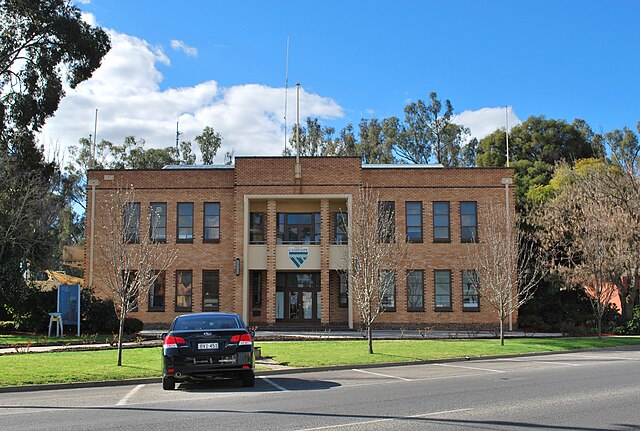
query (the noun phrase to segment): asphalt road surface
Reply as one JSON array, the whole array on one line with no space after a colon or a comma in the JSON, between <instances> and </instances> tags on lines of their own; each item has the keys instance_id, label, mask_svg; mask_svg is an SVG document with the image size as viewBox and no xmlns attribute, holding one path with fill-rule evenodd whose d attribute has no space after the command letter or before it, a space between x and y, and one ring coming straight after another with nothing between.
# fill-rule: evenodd
<instances>
[{"instance_id":1,"label":"asphalt road surface","mask_svg":"<svg viewBox=\"0 0 640 431\"><path fill-rule=\"evenodd\" d=\"M613 430L640 430L640 347L560 354L405 366L366 368L259 376L255 388L244 388L237 382L218 381L206 386L181 384L176 391L162 391L160 384L14 393L0 393L0 430L279 430L474 430L580 430L590 431Z\"/></svg>"}]
</instances>

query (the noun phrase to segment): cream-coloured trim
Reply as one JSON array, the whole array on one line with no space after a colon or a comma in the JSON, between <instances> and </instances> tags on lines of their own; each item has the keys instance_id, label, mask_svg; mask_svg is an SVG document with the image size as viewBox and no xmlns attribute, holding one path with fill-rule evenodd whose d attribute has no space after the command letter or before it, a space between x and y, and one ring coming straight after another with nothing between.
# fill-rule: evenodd
<instances>
[{"instance_id":1,"label":"cream-coloured trim","mask_svg":"<svg viewBox=\"0 0 640 431\"><path fill-rule=\"evenodd\" d=\"M243 302L242 307L243 320L248 324L249 312L249 288L248 271L249 265L247 264L249 240L249 197L245 194L243 201L244 205L243 212L243 258L244 262L242 262L242 298Z\"/></svg>"},{"instance_id":2,"label":"cream-coloured trim","mask_svg":"<svg viewBox=\"0 0 640 431\"><path fill-rule=\"evenodd\" d=\"M352 283L348 283L348 324L350 329L354 328L353 310L353 306ZM352 197L350 194L347 199L347 206L348 216L350 220L352 214ZM351 242L352 241L348 240L348 255L350 259L351 253ZM348 238L351 238L351 223L348 223Z\"/></svg>"}]
</instances>

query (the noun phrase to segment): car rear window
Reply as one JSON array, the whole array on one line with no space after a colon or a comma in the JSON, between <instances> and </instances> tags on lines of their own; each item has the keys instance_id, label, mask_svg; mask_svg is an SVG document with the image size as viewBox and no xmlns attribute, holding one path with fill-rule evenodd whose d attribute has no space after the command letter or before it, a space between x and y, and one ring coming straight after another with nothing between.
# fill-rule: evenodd
<instances>
[{"instance_id":1,"label":"car rear window","mask_svg":"<svg viewBox=\"0 0 640 431\"><path fill-rule=\"evenodd\" d=\"M235 316L215 316L211 317L193 316L183 316L176 321L173 329L178 331L187 330L207 330L230 329L238 329L242 328L241 323Z\"/></svg>"}]
</instances>

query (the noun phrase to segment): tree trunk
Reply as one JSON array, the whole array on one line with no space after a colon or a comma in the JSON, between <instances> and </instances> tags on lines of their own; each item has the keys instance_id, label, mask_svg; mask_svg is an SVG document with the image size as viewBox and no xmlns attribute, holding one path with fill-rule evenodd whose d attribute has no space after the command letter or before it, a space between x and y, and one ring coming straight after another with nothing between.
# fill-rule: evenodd
<instances>
[{"instance_id":1,"label":"tree trunk","mask_svg":"<svg viewBox=\"0 0 640 431\"><path fill-rule=\"evenodd\" d=\"M120 318L119 326L118 339L118 355L117 366L122 366L122 344L124 329L124 324L126 317L126 312L124 309L121 311Z\"/></svg>"},{"instance_id":2,"label":"tree trunk","mask_svg":"<svg viewBox=\"0 0 640 431\"><path fill-rule=\"evenodd\" d=\"M369 354L373 354L372 339L372 331L371 324L368 324L367 326L367 330L368 348L368 352Z\"/></svg>"},{"instance_id":3,"label":"tree trunk","mask_svg":"<svg viewBox=\"0 0 640 431\"><path fill-rule=\"evenodd\" d=\"M500 321L499 331L500 333L500 342L501 346L504 346L504 318L501 318Z\"/></svg>"},{"instance_id":4,"label":"tree trunk","mask_svg":"<svg viewBox=\"0 0 640 431\"><path fill-rule=\"evenodd\" d=\"M602 336L602 315L599 315L597 321L597 334L598 338L601 338Z\"/></svg>"}]
</instances>

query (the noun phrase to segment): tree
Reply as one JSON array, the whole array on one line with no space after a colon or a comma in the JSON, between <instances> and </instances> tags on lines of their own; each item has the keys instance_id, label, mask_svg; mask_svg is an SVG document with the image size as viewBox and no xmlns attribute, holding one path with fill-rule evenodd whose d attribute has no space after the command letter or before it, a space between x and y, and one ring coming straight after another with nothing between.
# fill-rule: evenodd
<instances>
[{"instance_id":1,"label":"tree","mask_svg":"<svg viewBox=\"0 0 640 431\"><path fill-rule=\"evenodd\" d=\"M386 124L384 119L382 125L376 118L371 119L361 119L359 126L359 151L364 163L373 164L377 164L394 163L394 158L392 153L393 149L393 142L383 132L385 129Z\"/></svg>"},{"instance_id":2,"label":"tree","mask_svg":"<svg viewBox=\"0 0 640 431\"><path fill-rule=\"evenodd\" d=\"M321 156L326 155L326 149L330 146L335 129L330 127L323 127L316 118L307 117L306 122L306 126L299 126L298 138L299 140L299 156ZM290 156L297 151L296 136L296 130L298 130L298 125L294 125L289 141L290 146L283 151L283 156Z\"/></svg>"},{"instance_id":3,"label":"tree","mask_svg":"<svg viewBox=\"0 0 640 431\"><path fill-rule=\"evenodd\" d=\"M140 306L146 299L157 278L172 264L177 255L177 250L166 244L154 243L151 238L155 237L154 233L159 219L148 209L143 209L135 199L135 189L118 189L108 195L107 210L100 214L96 224L98 228L97 235L103 238L99 243L104 271L99 272L102 283L114 303L115 311L119 321L117 366L122 366L122 343L125 321L129 312ZM148 214L142 223L142 210Z\"/></svg>"},{"instance_id":4,"label":"tree","mask_svg":"<svg viewBox=\"0 0 640 431\"><path fill-rule=\"evenodd\" d=\"M506 218L505 207L495 203L490 203L486 208L483 223L478 242L467 244L465 255L466 266L474 271L469 277L469 283L478 294L483 302L489 304L496 312L499 324L500 343L504 346L504 326L506 319L524 304L530 300L538 283L544 274L544 265L538 254L533 251L534 244L526 237L523 231Z\"/></svg>"},{"instance_id":5,"label":"tree","mask_svg":"<svg viewBox=\"0 0 640 431\"><path fill-rule=\"evenodd\" d=\"M35 145L35 135L44 124L45 120L54 114L64 93L62 73L66 71L66 80L72 88L91 76L110 47L109 40L105 32L81 20L80 11L67 0L4 0L0 4L0 234L3 239L0 254L0 277L1 305L16 304L25 283L23 276L28 267L33 272L37 272L50 262L56 246L55 238L59 223L60 198L54 193L58 174L58 166L44 161L43 150Z\"/></svg>"},{"instance_id":6,"label":"tree","mask_svg":"<svg viewBox=\"0 0 640 431\"><path fill-rule=\"evenodd\" d=\"M434 91L429 94L430 101L428 105L421 99L404 107L405 117L403 129L398 135L396 150L400 157L412 163L421 164L428 164L433 157L437 163L447 166L458 166L459 160L460 146L469 131L466 127L453 123L453 108L451 102L447 99L443 104L438 98Z\"/></svg>"},{"instance_id":7,"label":"tree","mask_svg":"<svg viewBox=\"0 0 640 431\"><path fill-rule=\"evenodd\" d=\"M5 148L14 145L33 143L33 134L40 130L47 118L54 114L64 93L62 82L62 71L66 71L66 79L72 88L90 77L110 48L109 38L101 28L91 26L81 19L80 10L67 0L4 0L0 4L0 110L2 143Z\"/></svg>"},{"instance_id":8,"label":"tree","mask_svg":"<svg viewBox=\"0 0 640 431\"><path fill-rule=\"evenodd\" d=\"M195 137L195 140L199 147L202 155L202 160L204 165L212 165L216 154L220 147L221 147L222 141L221 135L210 126L206 126L201 134Z\"/></svg>"},{"instance_id":9,"label":"tree","mask_svg":"<svg viewBox=\"0 0 640 431\"><path fill-rule=\"evenodd\" d=\"M354 200L349 217L348 227L350 248L350 254L344 255L344 267L348 268L349 286L349 294L358 311L361 323L366 328L369 354L373 354L372 333L372 326L377 317L384 312L387 306L386 302L390 297L393 284L403 285L410 265L407 242L395 229L395 210L380 200L379 194L370 188L363 187Z\"/></svg>"}]
</instances>

